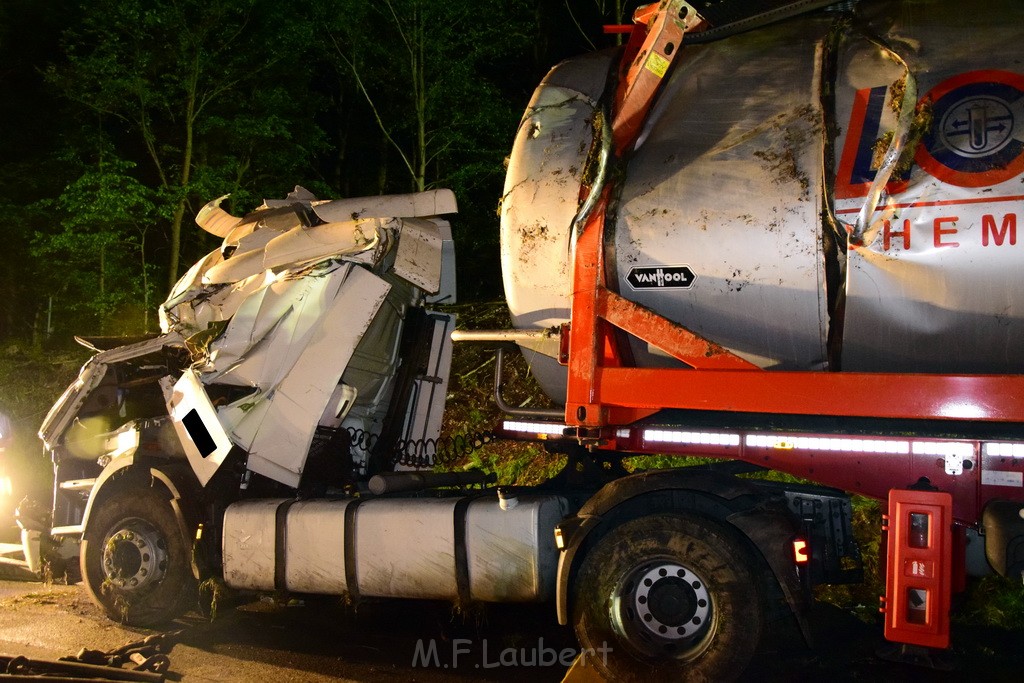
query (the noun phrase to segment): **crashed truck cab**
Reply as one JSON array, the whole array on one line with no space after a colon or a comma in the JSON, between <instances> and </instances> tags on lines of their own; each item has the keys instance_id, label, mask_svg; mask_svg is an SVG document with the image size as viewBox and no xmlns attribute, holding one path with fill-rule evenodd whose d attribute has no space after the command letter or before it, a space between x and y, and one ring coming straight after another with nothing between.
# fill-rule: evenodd
<instances>
[{"instance_id":1,"label":"crashed truck cab","mask_svg":"<svg viewBox=\"0 0 1024 683\"><path fill-rule=\"evenodd\" d=\"M407 195L320 201L299 187L284 200L270 201L240 220L220 208L218 199L202 209L195 220L205 230L223 239L223 244L189 269L160 308L161 335L106 349L101 340L82 340L97 351L51 410L39 432L55 464L54 536L83 534L87 546L92 530L111 515L96 515L102 501L141 483L168 500L183 547L190 547L201 504L231 502L247 487L293 496L296 489L318 494L344 490L374 472L421 465L422 444L434 442L439 434L451 354L453 315L429 310L433 304L455 302L454 254L449 223L440 216L456 212L455 196L447 189ZM131 576L106 576L125 590L160 572L166 549L151 556L143 550ZM108 554L116 551L109 539L158 539L149 522L111 535L103 528ZM103 556L105 567L117 559Z\"/></svg>"}]
</instances>

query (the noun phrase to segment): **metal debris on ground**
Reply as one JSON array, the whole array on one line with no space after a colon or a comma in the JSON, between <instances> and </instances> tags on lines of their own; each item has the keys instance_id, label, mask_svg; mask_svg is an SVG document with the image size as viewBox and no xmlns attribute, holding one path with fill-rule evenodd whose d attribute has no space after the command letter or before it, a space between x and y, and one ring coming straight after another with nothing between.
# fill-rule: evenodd
<instances>
[{"instance_id":1,"label":"metal debris on ground","mask_svg":"<svg viewBox=\"0 0 1024 683\"><path fill-rule=\"evenodd\" d=\"M165 673L170 669L170 661L167 655L182 632L182 630L152 635L140 640L106 651L82 648L77 655L62 658L56 661L33 659L27 657L0 655L0 681L21 680L35 680L40 677L80 681L127 681L145 683L163 683ZM132 664L133 668L120 668L126 664Z\"/></svg>"}]
</instances>

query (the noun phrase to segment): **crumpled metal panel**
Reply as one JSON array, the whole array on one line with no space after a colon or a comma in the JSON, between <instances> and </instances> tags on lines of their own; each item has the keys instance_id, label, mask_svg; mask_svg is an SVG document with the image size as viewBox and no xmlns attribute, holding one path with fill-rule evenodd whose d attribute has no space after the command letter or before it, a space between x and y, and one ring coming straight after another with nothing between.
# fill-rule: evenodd
<instances>
[{"instance_id":1,"label":"crumpled metal panel","mask_svg":"<svg viewBox=\"0 0 1024 683\"><path fill-rule=\"evenodd\" d=\"M890 182L876 210L871 212L863 244L849 250L842 360L844 370L956 372L1022 372L1024 364L1018 341L1024 336L1024 289L1021 285L1022 253L1016 244L1022 194L1021 172L1024 168L1024 50L1020 38L1024 4L1002 0L972 4L932 1L901 4L896 12L892 3L862 2L857 10L906 62L917 83L917 99L932 121L916 150L907 182ZM839 218L851 224L867 202L865 185L877 174L870 161L870 146L895 128L891 85L903 71L878 56L878 48L864 40L851 39L842 55L837 103L839 123L844 132L839 145L839 193L835 205Z\"/></svg>"},{"instance_id":2,"label":"crumpled metal panel","mask_svg":"<svg viewBox=\"0 0 1024 683\"><path fill-rule=\"evenodd\" d=\"M318 421L327 407L357 345L391 287L383 279L349 263L319 271L315 276L286 281L262 290L268 294L240 308L221 337L210 345L210 371L203 378L204 382L252 386L258 392L219 409L218 416L234 442L249 453L248 469L291 486L297 486Z\"/></svg>"},{"instance_id":3,"label":"crumpled metal panel","mask_svg":"<svg viewBox=\"0 0 1024 683\"><path fill-rule=\"evenodd\" d=\"M458 212L455 194L449 189L438 189L423 192L399 195L384 195L313 202L313 211L322 221L329 222L374 218L384 218L397 217L414 218L438 216Z\"/></svg>"},{"instance_id":4,"label":"crumpled metal panel","mask_svg":"<svg viewBox=\"0 0 1024 683\"><path fill-rule=\"evenodd\" d=\"M265 247L263 265L265 269L272 269L310 262L316 262L329 257L339 258L353 255L376 248L383 234L396 230L400 221L396 218L386 222L377 219L327 223L310 227L298 226L270 240Z\"/></svg>"},{"instance_id":5,"label":"crumpled metal panel","mask_svg":"<svg viewBox=\"0 0 1024 683\"><path fill-rule=\"evenodd\" d=\"M395 262L393 268L396 274L428 293L436 293L440 289L442 266L442 245L443 239L440 227L431 220L408 218L402 221L401 237L397 249Z\"/></svg>"},{"instance_id":6,"label":"crumpled metal panel","mask_svg":"<svg viewBox=\"0 0 1024 683\"><path fill-rule=\"evenodd\" d=\"M166 347L182 347L185 341L178 332L171 332L147 340L103 351L90 358L83 366L78 377L63 393L56 403L52 406L39 429L38 434L47 449L52 450L65 435L72 425L79 417L78 413L91 392L101 384L109 366L132 359L142 357L159 352Z\"/></svg>"},{"instance_id":7,"label":"crumpled metal panel","mask_svg":"<svg viewBox=\"0 0 1024 683\"><path fill-rule=\"evenodd\" d=\"M449 225L433 214L456 211L454 195L446 190L386 197L359 198L322 202L299 186L283 200L267 200L261 208L240 219L224 212L215 199L196 218L204 229L223 236L222 247L194 265L176 285L161 309L161 325L188 337L200 379L204 386L224 385L252 389L244 397L217 408L217 417L235 445L248 452L248 469L293 487L299 484L313 437L318 424L379 433L391 398L403 323L408 307L422 304L428 294L454 301L454 276L444 273L455 266ZM408 418L424 439L439 436L440 420ZM448 365L440 380L442 403ZM364 453L353 454L359 468Z\"/></svg>"}]
</instances>

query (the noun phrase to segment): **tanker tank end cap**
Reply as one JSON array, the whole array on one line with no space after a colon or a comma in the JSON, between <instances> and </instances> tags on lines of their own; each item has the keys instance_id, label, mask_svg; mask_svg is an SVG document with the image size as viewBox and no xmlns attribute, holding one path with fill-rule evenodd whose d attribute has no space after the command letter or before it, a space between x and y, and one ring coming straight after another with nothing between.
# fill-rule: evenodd
<instances>
[{"instance_id":1,"label":"tanker tank end cap","mask_svg":"<svg viewBox=\"0 0 1024 683\"><path fill-rule=\"evenodd\" d=\"M503 510L510 510L514 508L518 505L518 498L515 493L504 487L498 487L498 495L499 507Z\"/></svg>"}]
</instances>

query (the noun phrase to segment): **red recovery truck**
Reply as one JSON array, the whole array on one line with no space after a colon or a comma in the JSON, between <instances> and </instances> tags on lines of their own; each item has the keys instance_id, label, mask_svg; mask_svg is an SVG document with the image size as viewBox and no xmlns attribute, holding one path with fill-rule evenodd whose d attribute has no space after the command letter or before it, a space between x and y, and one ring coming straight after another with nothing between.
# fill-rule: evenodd
<instances>
[{"instance_id":1,"label":"red recovery truck","mask_svg":"<svg viewBox=\"0 0 1024 683\"><path fill-rule=\"evenodd\" d=\"M625 48L570 60L552 70L538 88L517 133L502 202L502 264L513 330L455 332L455 341L497 346L496 399L509 415L498 434L535 441L568 457L564 471L541 486L494 490L477 472L432 472L451 355L454 250L445 216L456 211L451 192L322 201L301 190L238 219L211 202L196 221L225 242L188 272L161 307L162 335L98 353L51 411L40 433L55 462L54 536L82 536L82 576L93 598L114 618L150 625L179 615L196 581L215 575L234 588L316 594L500 602L551 600L607 680L725 680L742 674L770 622L793 617L806 634L811 585L861 580L848 491L887 501L885 638L908 648L948 648L951 595L964 587L969 565L1019 577L1024 569L1024 358L1014 350L1024 326L1016 229L1024 162L1024 80L1018 31L1024 10L1017 2L991 2L968 12L954 2L664 2L638 10ZM512 409L500 399L504 352L518 345L556 409ZM714 464L626 474L620 461L633 454L708 455ZM770 482L742 475L767 469L825 485Z\"/></svg>"}]
</instances>

